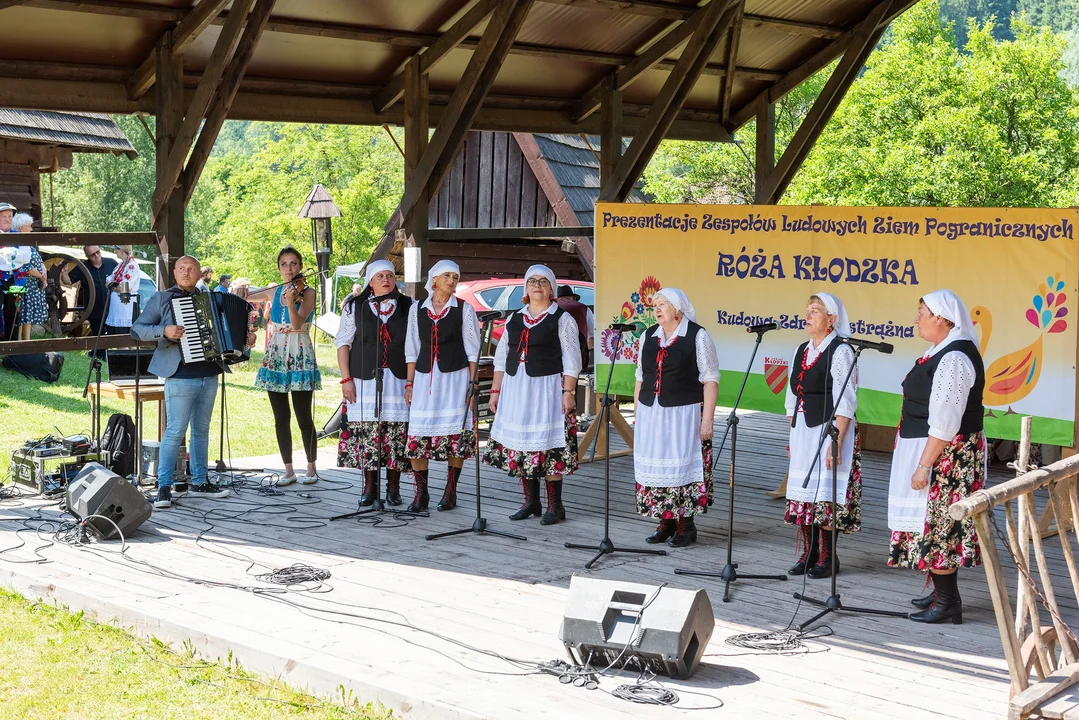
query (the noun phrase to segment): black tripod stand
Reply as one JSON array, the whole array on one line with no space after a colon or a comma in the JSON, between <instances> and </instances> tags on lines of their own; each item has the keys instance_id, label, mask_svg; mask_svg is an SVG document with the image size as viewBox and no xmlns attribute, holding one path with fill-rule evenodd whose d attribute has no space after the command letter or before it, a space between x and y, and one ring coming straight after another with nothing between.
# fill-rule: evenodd
<instances>
[{"instance_id":1,"label":"black tripod stand","mask_svg":"<svg viewBox=\"0 0 1079 720\"><path fill-rule=\"evenodd\" d=\"M101 359L98 353L101 336L105 328L105 323L112 294L115 290L114 286L110 284L103 300L104 306L90 356L90 363L87 378L84 384L83 399L87 398L92 378L94 378L95 389L94 410L92 421L92 432L96 449L100 449L101 435Z\"/></svg>"},{"instance_id":2,"label":"black tripod stand","mask_svg":"<svg viewBox=\"0 0 1079 720\"><path fill-rule=\"evenodd\" d=\"M741 579L787 580L787 574L766 575L762 574L738 574L738 563L733 561L733 532L737 436L737 427L739 420L736 413L764 333L776 327L772 322L765 325L748 328L748 332L756 332L756 341L740 388L726 422L727 426L718 450L714 454L712 462L713 469L725 445L727 436L731 438L729 477L728 525L727 536L727 563L719 573L690 570L676 569L675 574L682 575L713 578L718 577L725 581L723 601L730 602L730 585Z\"/></svg>"},{"instance_id":3,"label":"black tripod stand","mask_svg":"<svg viewBox=\"0 0 1079 720\"><path fill-rule=\"evenodd\" d=\"M847 607L843 605L837 590L836 554L833 550L836 546L837 534L836 514L839 458L838 428L836 424L836 412L839 408L837 404L826 424L813 462L803 484L803 488L807 487L811 476L816 470L826 440L831 442L831 494L832 528L831 585L830 594L824 601L809 597L797 592L793 594L794 598L807 603L824 609L797 627L802 631L831 612L844 611L882 616L907 618L909 613L856 607ZM854 358L840 392L840 398L845 391L856 368L863 346L850 343L854 351Z\"/></svg>"},{"instance_id":4,"label":"black tripod stand","mask_svg":"<svg viewBox=\"0 0 1079 720\"><path fill-rule=\"evenodd\" d=\"M604 482L604 536L598 545L591 545L566 542L564 547L572 549L584 549L598 552L595 556L583 566L589 570L602 556L619 552L650 555L666 555L666 550L650 549L635 549L619 548L615 546L609 535L610 509L609 505L610 489L610 419L611 407L616 403L609 393L615 363L612 362L603 394L601 412L602 418L597 419L604 423L605 435ZM614 324L610 329L619 330L613 357L618 357L622 341L622 332L634 329L631 325ZM593 444L592 460L594 460L596 448Z\"/></svg>"},{"instance_id":5,"label":"black tripod stand","mask_svg":"<svg viewBox=\"0 0 1079 720\"><path fill-rule=\"evenodd\" d=\"M523 536L488 529L486 519L482 516L481 507L481 490L478 417L478 412L473 423L476 434L476 441L474 449L476 494L476 517L471 527L434 534L425 535L428 541L442 538L470 533L485 535L494 535L524 541L528 539ZM467 423L469 408L474 399L478 398L479 382L478 378L479 362L472 374L466 398L464 416L462 420L462 428L467 428ZM492 328L491 321L496 317L501 317L502 313L497 311L481 314L480 321L487 321L486 329L488 342Z\"/></svg>"}]
</instances>

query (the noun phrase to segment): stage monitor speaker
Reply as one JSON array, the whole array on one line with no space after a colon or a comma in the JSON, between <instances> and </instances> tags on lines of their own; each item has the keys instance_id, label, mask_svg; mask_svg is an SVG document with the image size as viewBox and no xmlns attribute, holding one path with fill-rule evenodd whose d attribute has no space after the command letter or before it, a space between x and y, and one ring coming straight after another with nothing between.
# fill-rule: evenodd
<instances>
[{"instance_id":1,"label":"stage monitor speaker","mask_svg":"<svg viewBox=\"0 0 1079 720\"><path fill-rule=\"evenodd\" d=\"M64 360L64 355L57 353L29 353L31 354L12 355L2 358L2 366L21 373L25 376L44 381L51 384L57 381L60 377Z\"/></svg>"},{"instance_id":2,"label":"stage monitor speaker","mask_svg":"<svg viewBox=\"0 0 1079 720\"><path fill-rule=\"evenodd\" d=\"M714 629L714 615L706 592L573 576L571 580L566 610L560 631L560 638L575 663L601 669L610 666L646 669L674 678L689 678L697 668Z\"/></svg>"},{"instance_id":3,"label":"stage monitor speaker","mask_svg":"<svg viewBox=\"0 0 1079 720\"><path fill-rule=\"evenodd\" d=\"M98 537L104 540L110 540L122 533L124 538L128 538L152 513L152 506L142 493L130 483L98 463L88 463L68 485L66 496L68 511L80 520L86 519L86 523Z\"/></svg>"}]
</instances>

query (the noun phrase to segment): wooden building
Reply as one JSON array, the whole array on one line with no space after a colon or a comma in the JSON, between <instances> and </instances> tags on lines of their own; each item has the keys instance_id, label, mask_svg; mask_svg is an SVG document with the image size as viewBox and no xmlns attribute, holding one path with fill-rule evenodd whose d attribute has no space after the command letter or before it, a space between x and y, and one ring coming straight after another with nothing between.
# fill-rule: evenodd
<instances>
[{"instance_id":1,"label":"wooden building","mask_svg":"<svg viewBox=\"0 0 1079 720\"><path fill-rule=\"evenodd\" d=\"M81 113L0 108L0 201L11 203L21 211L30 213L34 217L36 230L49 223L49 219L42 217L42 175L71 167L74 153L85 152L124 155L134 158L137 152L110 116L98 113Z\"/></svg>"},{"instance_id":2,"label":"wooden building","mask_svg":"<svg viewBox=\"0 0 1079 720\"><path fill-rule=\"evenodd\" d=\"M585 236L544 236L536 228L592 228L595 203L600 193L600 140L598 136L470 131L438 192L430 199L428 239L431 257L453 257L461 266L463 278L520 277L531 263L543 263L551 267L559 278L592 280L592 266L578 254L578 239ZM397 239L390 250L381 244L372 255L372 260L388 256L400 268L402 261L402 243ZM644 202L648 199L638 186L631 191L629 201Z\"/></svg>"}]
</instances>

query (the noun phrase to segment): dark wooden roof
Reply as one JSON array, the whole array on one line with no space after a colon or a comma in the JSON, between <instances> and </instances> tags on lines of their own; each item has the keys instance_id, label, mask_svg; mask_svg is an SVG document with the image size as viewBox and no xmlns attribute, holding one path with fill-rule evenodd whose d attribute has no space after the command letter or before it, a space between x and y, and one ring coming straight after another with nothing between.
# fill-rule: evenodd
<instances>
[{"instance_id":1,"label":"dark wooden roof","mask_svg":"<svg viewBox=\"0 0 1079 720\"><path fill-rule=\"evenodd\" d=\"M363 124L400 123L403 104L398 100L379 113L407 58L431 46L480 0L277 0L229 115L243 119ZM185 19L198 10L195 0L26 0L2 4L4 40L0 45L0 106L120 113L153 111L153 59L155 43L171 28L182 34ZM532 6L472 127L523 132L598 132L600 119L587 100L605 78L625 69L654 44L658 46L704 3L699 0L541 0ZM701 75L690 89L667 137L721 140L752 117L756 98L774 99L841 54L853 36L851 29L881 5L882 0L747 0L733 32L717 45ZM685 44L669 40L670 52L624 87L625 134L632 135L653 103ZM486 26L482 20L430 70L431 124L437 122ZM190 38L185 51L185 84L192 89L208 62L228 11L224 1L202 0L203 7L224 8L204 31ZM917 0L893 0L881 22L886 23Z\"/></svg>"},{"instance_id":2,"label":"dark wooden roof","mask_svg":"<svg viewBox=\"0 0 1079 720\"><path fill-rule=\"evenodd\" d=\"M70 149L77 152L108 152L136 157L137 153L122 131L108 115L97 113L80 113L0 108L0 138L9 139Z\"/></svg>"}]
</instances>

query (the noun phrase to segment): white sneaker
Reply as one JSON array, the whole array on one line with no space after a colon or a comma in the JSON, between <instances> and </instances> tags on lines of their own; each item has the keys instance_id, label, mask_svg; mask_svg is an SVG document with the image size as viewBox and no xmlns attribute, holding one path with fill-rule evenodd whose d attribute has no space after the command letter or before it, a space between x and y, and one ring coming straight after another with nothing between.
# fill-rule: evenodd
<instances>
[{"instance_id":1,"label":"white sneaker","mask_svg":"<svg viewBox=\"0 0 1079 720\"><path fill-rule=\"evenodd\" d=\"M316 471L314 474L308 473L301 477L299 479L302 484L308 485L316 483L320 479Z\"/></svg>"},{"instance_id":2,"label":"white sneaker","mask_svg":"<svg viewBox=\"0 0 1079 720\"><path fill-rule=\"evenodd\" d=\"M295 473L290 473L286 475L281 477L276 480L276 486L281 487L287 486L293 484L297 479Z\"/></svg>"}]
</instances>

